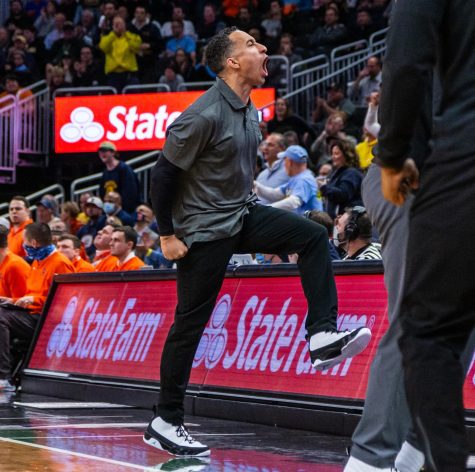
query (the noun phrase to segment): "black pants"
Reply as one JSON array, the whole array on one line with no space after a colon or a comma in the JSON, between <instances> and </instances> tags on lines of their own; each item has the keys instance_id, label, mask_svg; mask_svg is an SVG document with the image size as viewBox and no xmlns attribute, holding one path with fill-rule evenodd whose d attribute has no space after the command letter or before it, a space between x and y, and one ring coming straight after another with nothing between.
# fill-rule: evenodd
<instances>
[{"instance_id":1,"label":"black pants","mask_svg":"<svg viewBox=\"0 0 475 472\"><path fill-rule=\"evenodd\" d=\"M27 341L30 341L33 337L34 332L39 319L39 314L31 314L25 311L20 310L8 309L0 307L0 379L7 379L11 372L11 340L15 338Z\"/></svg>"},{"instance_id":2,"label":"black pants","mask_svg":"<svg viewBox=\"0 0 475 472\"><path fill-rule=\"evenodd\" d=\"M164 346L161 361L160 379L161 389L158 410L159 415L168 422L176 422L182 420L184 413L184 398L189 379L194 356L204 329L210 317L223 281L228 262L233 253L299 253L298 265L301 275L303 290L308 301L307 331L311 335L317 332L336 328L337 302L336 290L329 253L327 231L322 226L293 213L256 204L244 219L242 230L234 237L203 243L194 243L185 257L177 262L177 281L178 303L175 314L175 319Z\"/></svg>"},{"instance_id":3,"label":"black pants","mask_svg":"<svg viewBox=\"0 0 475 472\"><path fill-rule=\"evenodd\" d=\"M461 472L466 470L465 464L468 453L468 448L464 424L463 392L464 374L460 358L475 323L475 220L474 216L475 198L475 168L472 155L450 163L433 155L425 167L420 191L413 204L410 219L405 288L401 311L403 331L400 341L405 373L405 388L413 422L426 457L427 470L441 472Z\"/></svg>"}]
</instances>

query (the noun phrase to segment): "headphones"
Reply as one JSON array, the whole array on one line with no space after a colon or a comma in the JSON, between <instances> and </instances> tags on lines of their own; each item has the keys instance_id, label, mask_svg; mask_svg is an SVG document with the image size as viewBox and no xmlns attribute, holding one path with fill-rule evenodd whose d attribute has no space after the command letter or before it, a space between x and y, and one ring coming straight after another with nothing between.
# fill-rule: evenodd
<instances>
[{"instance_id":1,"label":"headphones","mask_svg":"<svg viewBox=\"0 0 475 472\"><path fill-rule=\"evenodd\" d=\"M351 213L350 218L346 226L345 231L345 241L352 241L358 238L360 234L360 229L358 224L358 220L362 215L366 213L366 209L361 206L356 206L351 209Z\"/></svg>"}]
</instances>

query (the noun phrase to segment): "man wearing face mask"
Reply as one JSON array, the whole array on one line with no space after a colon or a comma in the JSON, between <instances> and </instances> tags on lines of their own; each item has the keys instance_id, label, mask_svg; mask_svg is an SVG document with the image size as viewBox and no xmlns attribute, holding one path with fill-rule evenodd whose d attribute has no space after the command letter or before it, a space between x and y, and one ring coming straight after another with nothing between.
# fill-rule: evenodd
<instances>
[{"instance_id":1,"label":"man wearing face mask","mask_svg":"<svg viewBox=\"0 0 475 472\"><path fill-rule=\"evenodd\" d=\"M124 226L133 226L134 222L134 219L131 214L125 211L122 207L122 198L118 192L111 191L106 194L104 198L104 202L103 209L107 216L115 216L120 219L120 220Z\"/></svg>"},{"instance_id":2,"label":"man wearing face mask","mask_svg":"<svg viewBox=\"0 0 475 472\"><path fill-rule=\"evenodd\" d=\"M51 231L47 224L41 223L33 223L26 226L24 234L24 248L28 257L33 261L26 281L26 294L20 298L3 298L3 306L0 306L0 389L8 389L10 385L8 379L11 367L10 352L10 340L14 338L30 341L43 308L54 274L71 273L75 271L71 262L60 253L56 249L52 242Z\"/></svg>"}]
</instances>

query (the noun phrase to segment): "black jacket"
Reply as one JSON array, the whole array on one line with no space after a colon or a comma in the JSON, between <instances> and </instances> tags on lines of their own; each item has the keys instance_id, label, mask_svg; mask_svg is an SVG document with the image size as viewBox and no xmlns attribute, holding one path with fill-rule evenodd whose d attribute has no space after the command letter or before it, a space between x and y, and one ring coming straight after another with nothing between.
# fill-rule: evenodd
<instances>
[{"instance_id":1,"label":"black jacket","mask_svg":"<svg viewBox=\"0 0 475 472\"><path fill-rule=\"evenodd\" d=\"M382 92L379 118L382 126L379 137L378 162L385 167L399 168L410 153L410 144L414 134L415 127L423 109L428 85L435 67L436 81L440 80L440 96L434 109L433 130L433 156L443 156L447 160L475 154L475 82L474 78L475 64L475 9L472 1L460 0L398 0L394 5L388 37L388 48L383 67Z\"/></svg>"}]
</instances>

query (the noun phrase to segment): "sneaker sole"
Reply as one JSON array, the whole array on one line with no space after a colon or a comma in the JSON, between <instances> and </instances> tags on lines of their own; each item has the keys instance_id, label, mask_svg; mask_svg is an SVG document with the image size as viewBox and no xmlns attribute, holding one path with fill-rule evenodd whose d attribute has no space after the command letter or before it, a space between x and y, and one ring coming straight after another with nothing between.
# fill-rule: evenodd
<instances>
[{"instance_id":1,"label":"sneaker sole","mask_svg":"<svg viewBox=\"0 0 475 472\"><path fill-rule=\"evenodd\" d=\"M362 328L359 332L355 338L350 341L343 347L340 355L331 359L325 360L317 360L313 363L313 367L318 370L325 370L331 368L340 363L347 358L353 357L359 354L366 348L369 343L371 339L371 331L367 328Z\"/></svg>"},{"instance_id":2,"label":"sneaker sole","mask_svg":"<svg viewBox=\"0 0 475 472\"><path fill-rule=\"evenodd\" d=\"M148 434L146 435L144 434L143 438L143 442L155 448L168 453L171 455L178 457L206 457L210 455L211 451L208 449L204 451L194 453L194 452L184 451L169 445L164 442L159 440Z\"/></svg>"}]
</instances>

